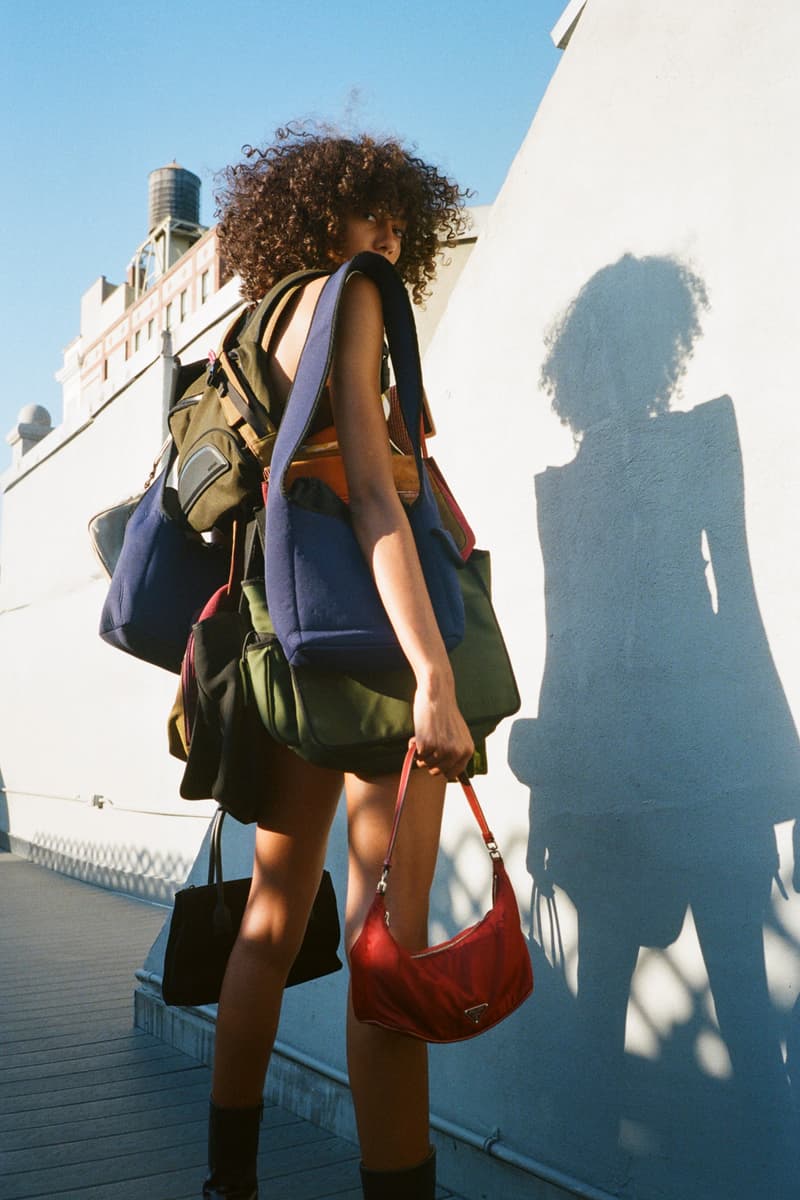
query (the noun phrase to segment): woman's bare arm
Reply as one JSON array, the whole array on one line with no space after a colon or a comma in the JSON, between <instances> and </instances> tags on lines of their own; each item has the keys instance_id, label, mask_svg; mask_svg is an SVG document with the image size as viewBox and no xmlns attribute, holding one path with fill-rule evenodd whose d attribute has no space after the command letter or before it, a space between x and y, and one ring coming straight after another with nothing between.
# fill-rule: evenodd
<instances>
[{"instance_id":1,"label":"woman's bare arm","mask_svg":"<svg viewBox=\"0 0 800 1200\"><path fill-rule=\"evenodd\" d=\"M354 531L370 565L381 599L418 685L414 705L415 737L421 763L452 778L465 767L473 751L473 741L457 706L452 671L427 591L411 529L394 487L387 427L379 399L380 358L383 340L383 315L378 289L368 278L356 274L346 285L342 299L331 382L333 412L346 472Z\"/></svg>"}]
</instances>

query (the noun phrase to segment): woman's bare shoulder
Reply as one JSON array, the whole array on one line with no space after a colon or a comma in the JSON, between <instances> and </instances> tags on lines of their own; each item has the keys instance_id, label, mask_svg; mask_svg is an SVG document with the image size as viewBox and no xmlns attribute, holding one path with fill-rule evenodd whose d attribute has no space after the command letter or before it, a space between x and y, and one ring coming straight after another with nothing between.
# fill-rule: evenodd
<instances>
[{"instance_id":1,"label":"woman's bare shoulder","mask_svg":"<svg viewBox=\"0 0 800 1200\"><path fill-rule=\"evenodd\" d=\"M319 296L327 280L327 275L305 285L296 296L292 297L273 330L264 336L267 343L263 348L269 352L272 361L289 381L293 379L302 350L305 343Z\"/></svg>"},{"instance_id":2,"label":"woman's bare shoulder","mask_svg":"<svg viewBox=\"0 0 800 1200\"><path fill-rule=\"evenodd\" d=\"M381 339L383 328L383 312L380 292L374 281L361 273L353 273L346 282L341 299L338 327L340 334L349 329L363 334L380 331Z\"/></svg>"},{"instance_id":3,"label":"woman's bare shoulder","mask_svg":"<svg viewBox=\"0 0 800 1200\"><path fill-rule=\"evenodd\" d=\"M351 304L362 306L371 311L382 310L381 294L377 285L371 278L357 271L347 278L343 295L351 298Z\"/></svg>"}]
</instances>

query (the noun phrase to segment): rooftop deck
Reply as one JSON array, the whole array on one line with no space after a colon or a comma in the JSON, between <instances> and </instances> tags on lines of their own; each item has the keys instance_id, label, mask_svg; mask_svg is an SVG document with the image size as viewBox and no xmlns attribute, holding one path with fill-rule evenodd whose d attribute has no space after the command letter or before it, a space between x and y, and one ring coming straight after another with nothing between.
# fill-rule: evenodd
<instances>
[{"instance_id":1,"label":"rooftop deck","mask_svg":"<svg viewBox=\"0 0 800 1200\"><path fill-rule=\"evenodd\" d=\"M31 1200L35 1197L88 1200L198 1200L206 1161L206 1123L210 1076L209 1068L133 1026L134 974L164 922L165 909L88 885L0 851L0 1045L0 1200ZM270 1200L360 1200L357 1147L275 1105L265 1107L260 1143L259 1178ZM440 1188L440 1198L453 1195Z\"/></svg>"}]
</instances>

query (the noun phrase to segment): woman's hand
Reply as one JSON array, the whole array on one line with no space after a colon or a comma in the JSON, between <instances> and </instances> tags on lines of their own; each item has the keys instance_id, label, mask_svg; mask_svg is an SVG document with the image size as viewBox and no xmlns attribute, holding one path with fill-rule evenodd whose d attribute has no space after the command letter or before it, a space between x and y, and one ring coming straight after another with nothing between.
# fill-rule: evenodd
<instances>
[{"instance_id":1,"label":"woman's hand","mask_svg":"<svg viewBox=\"0 0 800 1200\"><path fill-rule=\"evenodd\" d=\"M415 732L412 740L417 746L417 764L427 769L431 775L443 775L449 780L455 780L465 769L474 752L474 743L468 728L458 708L452 686L438 689L419 685L416 690L413 707L414 728Z\"/></svg>"}]
</instances>

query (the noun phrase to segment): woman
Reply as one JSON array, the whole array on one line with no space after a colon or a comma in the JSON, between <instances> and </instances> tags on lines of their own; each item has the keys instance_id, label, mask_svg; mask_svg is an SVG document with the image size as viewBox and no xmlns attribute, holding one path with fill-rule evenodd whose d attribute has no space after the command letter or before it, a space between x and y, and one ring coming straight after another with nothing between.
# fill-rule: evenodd
<instances>
[{"instance_id":1,"label":"woman","mask_svg":"<svg viewBox=\"0 0 800 1200\"><path fill-rule=\"evenodd\" d=\"M392 873L392 935L411 951L427 946L428 895L436 861L445 784L465 768L474 750L471 735L458 709L450 665L429 600L410 528L393 485L390 445L380 395L383 318L379 291L369 278L355 274L344 289L324 424L334 422L345 466L354 529L417 685L413 709L419 769L413 776ZM227 169L220 201L219 239L226 263L241 276L246 297L256 300L280 278L302 268L332 270L362 250L381 254L395 265L417 301L425 295L442 241L451 246L464 225L457 186L395 142L289 128L267 150L246 149L246 162ZM219 1005L209 1133L210 1171L203 1197L251 1200L257 1195L255 1158L264 1078L278 1022L285 979L300 945L324 862L328 836L342 786L342 774L310 765L277 745L265 769L263 818L257 827L252 888L241 931L230 958ZM433 1198L436 1171L428 1131L427 1050L422 1042L356 1021L348 1002L346 1051L361 1148L364 1197ZM344 778L350 840L345 943L352 947L373 897L389 835L398 782L396 775L368 779L349 773ZM307 284L273 331L267 349L271 389L279 413L290 390L324 278Z\"/></svg>"}]
</instances>

